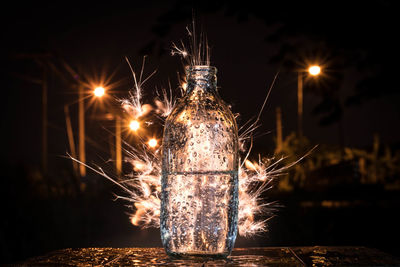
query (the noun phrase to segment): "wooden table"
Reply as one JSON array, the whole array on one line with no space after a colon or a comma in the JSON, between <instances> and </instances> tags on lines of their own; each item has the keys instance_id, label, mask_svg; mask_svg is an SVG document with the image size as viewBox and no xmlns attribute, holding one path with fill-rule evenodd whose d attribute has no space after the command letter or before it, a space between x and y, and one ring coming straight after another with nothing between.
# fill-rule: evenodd
<instances>
[{"instance_id":1,"label":"wooden table","mask_svg":"<svg viewBox=\"0 0 400 267\"><path fill-rule=\"evenodd\" d=\"M235 248L230 257L226 260L201 261L189 260L175 260L171 259L167 256L162 248L90 248L66 249L55 251L45 255L29 259L16 265L19 266L238 266L400 266L400 260L392 256L375 249L360 247L332 247L317 246L313 247L273 247L251 248Z\"/></svg>"}]
</instances>

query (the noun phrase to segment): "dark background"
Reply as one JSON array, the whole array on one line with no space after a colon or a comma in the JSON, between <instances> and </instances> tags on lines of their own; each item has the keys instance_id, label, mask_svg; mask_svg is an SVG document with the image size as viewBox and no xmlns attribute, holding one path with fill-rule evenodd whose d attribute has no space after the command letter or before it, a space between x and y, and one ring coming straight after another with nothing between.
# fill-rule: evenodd
<instances>
[{"instance_id":1,"label":"dark background","mask_svg":"<svg viewBox=\"0 0 400 267\"><path fill-rule=\"evenodd\" d=\"M306 1L270 1L262 5L252 1L237 2L227 1L173 1L169 2L145 1L127 3L108 2L48 4L23 4L13 3L2 11L2 50L4 82L2 86L2 137L4 148L2 153L1 202L3 216L0 226L2 262L13 262L60 248L98 246L161 246L158 229L140 229L130 224L127 214L130 210L123 201L113 201L115 193L122 193L104 178L92 172L82 178L74 176L70 159L65 158L68 148L63 106L69 103L74 131L77 135L77 91L74 80L62 61L73 67L81 79L89 81L109 80L110 95L116 98L127 97L133 81L125 56L139 70L143 56L148 55L145 71L147 75L157 68L157 73L145 86L145 102L151 102L155 95L155 88L166 87L170 81L174 93L179 94L177 73L184 74L180 58L170 56L171 43L187 38L185 28L190 22L194 11L199 25L206 32L211 48L211 63L218 68L219 91L223 99L232 105L232 110L241 114L237 123L242 124L257 114L275 75L280 72L260 121L262 125L257 131L253 155L273 156L275 148L275 107L282 107L283 135L288 136L297 130L297 72L316 62L323 67L321 78L306 80L304 87L304 129L303 152L318 144L322 147L334 147L336 152L348 148L370 151L379 139L376 157L382 157L389 150L393 157L394 171L400 162L395 157L400 145L398 65L399 54L397 6L394 1ZM374 247L399 256L399 220L395 216L399 209L399 190L386 190L387 179L373 185L360 185L360 170L340 165L310 173L308 188L295 186L291 191L274 190L266 198L280 202L282 206L270 223L268 233L249 239L239 238L235 246L353 245ZM88 99L91 104L87 111L87 163L100 165L112 174L114 165L110 162L109 143L114 129L113 123L99 118L106 112L104 106ZM45 173L41 167L41 85L33 83L32 79L42 79L43 65L48 67L48 169ZM307 206L307 202L321 203L328 199L360 204L333 208L328 205ZM328 186L317 188L311 179L326 177ZM398 184L399 172L390 173L389 183ZM127 131L123 133L127 141L134 142ZM124 171L129 172L130 165L126 165ZM109 102L117 102L110 97Z\"/></svg>"}]
</instances>

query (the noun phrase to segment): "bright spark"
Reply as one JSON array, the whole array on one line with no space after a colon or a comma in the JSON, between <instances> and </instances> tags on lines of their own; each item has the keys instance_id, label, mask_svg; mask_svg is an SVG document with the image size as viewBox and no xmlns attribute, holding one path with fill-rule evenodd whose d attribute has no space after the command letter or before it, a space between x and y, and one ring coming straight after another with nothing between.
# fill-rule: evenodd
<instances>
[{"instance_id":1,"label":"bright spark","mask_svg":"<svg viewBox=\"0 0 400 267\"><path fill-rule=\"evenodd\" d=\"M143 58L142 65L139 77L137 77L133 67L130 63L126 57L126 60L131 70L132 75L134 80L134 84L133 88L130 92L130 98L121 100L121 104L123 108L124 108L126 112L130 113L131 117L136 119L149 113L152 109L151 105L147 104L142 104L142 87L144 83L154 75L157 71L153 71L150 75L143 79L144 68L146 56Z\"/></svg>"},{"instance_id":2,"label":"bright spark","mask_svg":"<svg viewBox=\"0 0 400 267\"><path fill-rule=\"evenodd\" d=\"M103 87L99 86L100 87L96 87L94 90L94 95L97 97L102 97L105 93L105 89Z\"/></svg>"},{"instance_id":3,"label":"bright spark","mask_svg":"<svg viewBox=\"0 0 400 267\"><path fill-rule=\"evenodd\" d=\"M161 97L159 92L157 91L158 96L154 101L157 107L156 111L161 117L166 118L172 111L176 103L176 102L172 94L172 91L170 83L169 85L169 97L165 88L162 88L162 90Z\"/></svg>"},{"instance_id":4,"label":"bright spark","mask_svg":"<svg viewBox=\"0 0 400 267\"><path fill-rule=\"evenodd\" d=\"M137 131L140 127L140 123L136 120L132 120L129 125L129 126L132 131Z\"/></svg>"},{"instance_id":5,"label":"bright spark","mask_svg":"<svg viewBox=\"0 0 400 267\"><path fill-rule=\"evenodd\" d=\"M189 44L189 50L182 40L180 40L180 47L173 42L172 45L171 56L176 54L181 56L185 60L187 64L192 66L197 65L203 65L210 66L210 47L208 46L208 42L207 38L203 32L200 32L198 40L197 37L195 21L192 20L191 30L188 25L186 28L190 41Z\"/></svg>"},{"instance_id":6,"label":"bright spark","mask_svg":"<svg viewBox=\"0 0 400 267\"><path fill-rule=\"evenodd\" d=\"M321 68L319 66L315 65L314 65L310 67L309 68L308 70L311 75L316 76L319 74L320 74L321 70Z\"/></svg>"},{"instance_id":7,"label":"bright spark","mask_svg":"<svg viewBox=\"0 0 400 267\"><path fill-rule=\"evenodd\" d=\"M149 140L148 143L149 147L153 148L157 146L157 140L153 138Z\"/></svg>"},{"instance_id":8,"label":"bright spark","mask_svg":"<svg viewBox=\"0 0 400 267\"><path fill-rule=\"evenodd\" d=\"M186 91L187 87L187 83L185 82L183 82L181 86L184 91Z\"/></svg>"}]
</instances>

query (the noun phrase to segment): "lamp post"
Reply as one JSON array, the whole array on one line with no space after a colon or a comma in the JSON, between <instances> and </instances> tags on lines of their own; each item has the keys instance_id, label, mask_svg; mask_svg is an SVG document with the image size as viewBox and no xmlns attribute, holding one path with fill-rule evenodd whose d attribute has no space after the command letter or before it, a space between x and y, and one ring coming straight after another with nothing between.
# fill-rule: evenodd
<instances>
[{"instance_id":1,"label":"lamp post","mask_svg":"<svg viewBox=\"0 0 400 267\"><path fill-rule=\"evenodd\" d=\"M120 176L122 171L122 158L121 139L121 119L117 114L115 122L116 123L115 138L116 150L115 161L116 159L115 164L117 176Z\"/></svg>"},{"instance_id":2,"label":"lamp post","mask_svg":"<svg viewBox=\"0 0 400 267\"><path fill-rule=\"evenodd\" d=\"M84 164L86 163L85 142L85 88L83 84L79 82L78 87L78 110L79 132L79 150L78 148L79 155L79 159L83 164L79 164L79 172L81 177L86 176L86 168ZM104 96L105 90L102 86L94 88L93 93L96 98L100 98ZM72 132L70 129L68 132L70 143L70 147L74 146ZM68 109L66 109L67 127L68 131L68 124L70 124L69 118L69 114ZM71 153L75 154L74 152L71 148Z\"/></svg>"},{"instance_id":3,"label":"lamp post","mask_svg":"<svg viewBox=\"0 0 400 267\"><path fill-rule=\"evenodd\" d=\"M283 139L282 132L282 118L281 109L282 108L278 107L276 109L276 147L275 153L280 153L282 150Z\"/></svg>"},{"instance_id":4,"label":"lamp post","mask_svg":"<svg viewBox=\"0 0 400 267\"><path fill-rule=\"evenodd\" d=\"M85 146L85 119L84 112L85 114L84 93L84 89L83 85L79 84L78 86L79 100L79 112L78 110L79 116L79 159L83 164L80 164L80 173L81 177L86 176L86 170L85 165L86 161Z\"/></svg>"},{"instance_id":5,"label":"lamp post","mask_svg":"<svg viewBox=\"0 0 400 267\"><path fill-rule=\"evenodd\" d=\"M298 136L301 137L303 136L303 93L304 75L304 71L299 71L298 74L298 79L297 84L298 84L297 88L298 104ZM307 72L312 76L318 76L321 72L321 67L317 65L313 65L308 68Z\"/></svg>"},{"instance_id":6,"label":"lamp post","mask_svg":"<svg viewBox=\"0 0 400 267\"><path fill-rule=\"evenodd\" d=\"M68 103L64 105L64 110L66 123L66 127L69 145L70 147L70 151L71 155L73 158L77 158L76 154L76 150L73 133L71 120L70 116ZM79 175L79 169L78 164L74 159L72 162L74 173L76 176L77 178Z\"/></svg>"},{"instance_id":7,"label":"lamp post","mask_svg":"<svg viewBox=\"0 0 400 267\"><path fill-rule=\"evenodd\" d=\"M79 160L84 164L80 164L79 168L79 172L82 177L86 175L85 161L86 163L85 146L85 115L84 117L85 109L85 87L82 83L78 85L79 97ZM112 112L114 113L112 117L115 121L115 152L114 156L115 162L115 167L117 176L121 175L122 171L122 137L121 139L122 131L122 119L116 112ZM92 93L95 98L100 99L106 95L106 89L101 86L97 86L92 89ZM130 131L136 132L141 126L139 120L131 120L129 125ZM152 148L157 147L157 140L153 139L148 145ZM73 146L73 139L72 130L70 130L69 133L70 146ZM66 114L67 125L67 129L70 123L68 120L69 118ZM110 109L114 110L111 106Z\"/></svg>"},{"instance_id":8,"label":"lamp post","mask_svg":"<svg viewBox=\"0 0 400 267\"><path fill-rule=\"evenodd\" d=\"M122 170L122 158L121 137L121 119L116 113L115 116L115 165L117 177L121 174ZM100 98L104 96L106 91L104 87L100 86L99 86L95 88L94 87L93 93L96 98Z\"/></svg>"},{"instance_id":9,"label":"lamp post","mask_svg":"<svg viewBox=\"0 0 400 267\"><path fill-rule=\"evenodd\" d=\"M42 167L44 172L47 172L48 158L48 139L47 141L48 135L47 127L48 125L48 99L47 94L48 96L47 77L47 68L45 65L43 68L42 93L42 163Z\"/></svg>"},{"instance_id":10,"label":"lamp post","mask_svg":"<svg viewBox=\"0 0 400 267\"><path fill-rule=\"evenodd\" d=\"M121 117L116 113L118 112L114 112L115 124L115 167L117 176L120 176L122 172L122 144L121 133L122 131L121 126L122 122L121 121ZM104 96L106 91L104 87L100 86L99 86L95 88L94 87L93 93L95 97L100 98ZM132 128L132 126L129 127ZM136 127L139 128L139 126Z\"/></svg>"}]
</instances>

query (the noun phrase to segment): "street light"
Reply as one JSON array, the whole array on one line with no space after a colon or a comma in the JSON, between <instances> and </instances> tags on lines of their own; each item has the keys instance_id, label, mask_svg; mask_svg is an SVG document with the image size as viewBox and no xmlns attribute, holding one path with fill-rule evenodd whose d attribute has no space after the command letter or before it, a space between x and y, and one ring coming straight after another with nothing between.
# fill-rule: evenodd
<instances>
[{"instance_id":1,"label":"street light","mask_svg":"<svg viewBox=\"0 0 400 267\"><path fill-rule=\"evenodd\" d=\"M86 163L85 142L85 102L84 104L85 98L84 93L85 89L83 84L79 84L78 86L79 100L79 156L80 160L83 164L80 164L80 172L81 176L85 176L86 174L86 170L84 165ZM98 86L93 90L94 94L97 98L101 98L105 93L105 91L104 87Z\"/></svg>"},{"instance_id":2,"label":"street light","mask_svg":"<svg viewBox=\"0 0 400 267\"><path fill-rule=\"evenodd\" d=\"M122 172L122 144L121 131L122 133L121 124L121 117L116 114L114 115L115 121L115 164L116 172L117 176L120 176ZM93 93L96 98L100 99L105 96L105 92L106 90L103 86L98 86L93 89Z\"/></svg>"},{"instance_id":3,"label":"street light","mask_svg":"<svg viewBox=\"0 0 400 267\"><path fill-rule=\"evenodd\" d=\"M105 93L105 89L103 87L99 86L95 88L94 91L93 90L95 96L98 97L102 97Z\"/></svg>"},{"instance_id":4,"label":"street light","mask_svg":"<svg viewBox=\"0 0 400 267\"><path fill-rule=\"evenodd\" d=\"M298 74L298 93L297 91L298 99L298 134L300 138L303 134L302 123L303 125L303 81L304 71L299 71ZM308 69L308 73L313 76L318 76L321 72L321 67L318 65L311 65Z\"/></svg>"},{"instance_id":5,"label":"street light","mask_svg":"<svg viewBox=\"0 0 400 267\"><path fill-rule=\"evenodd\" d=\"M89 85L81 80L80 75L70 66L64 61L62 61L64 67L74 79L78 85L78 117L79 125L78 123L79 133L78 135L79 139L79 144L78 149L79 155L79 159L82 164L79 165L79 169L81 177L86 176L86 170L85 165L86 161L85 146L85 100L85 92L87 88L93 88L89 83ZM68 105L65 106L65 111L67 123L67 130L69 137L70 142L70 146L73 147L74 143L72 130L71 123L69 115ZM105 93L105 89L99 86L94 88L93 92L96 97L102 97ZM74 154L75 149L71 149L71 153Z\"/></svg>"},{"instance_id":6,"label":"street light","mask_svg":"<svg viewBox=\"0 0 400 267\"><path fill-rule=\"evenodd\" d=\"M140 123L136 120L132 120L129 125L129 128L133 131L137 131L140 127Z\"/></svg>"},{"instance_id":7,"label":"street light","mask_svg":"<svg viewBox=\"0 0 400 267\"><path fill-rule=\"evenodd\" d=\"M154 148L157 146L157 140L153 138L149 140L148 143L149 147Z\"/></svg>"},{"instance_id":8,"label":"street light","mask_svg":"<svg viewBox=\"0 0 400 267\"><path fill-rule=\"evenodd\" d=\"M122 170L122 152L121 125L121 118L116 113L114 117L115 119L115 165L117 177L121 174ZM100 99L101 98L105 95L105 88L101 86L98 86L94 88L93 93L95 97Z\"/></svg>"},{"instance_id":9,"label":"street light","mask_svg":"<svg viewBox=\"0 0 400 267\"><path fill-rule=\"evenodd\" d=\"M312 65L314 66L310 66L308 69L309 74L313 76L316 76L320 74L321 70L320 66L316 65Z\"/></svg>"}]
</instances>

